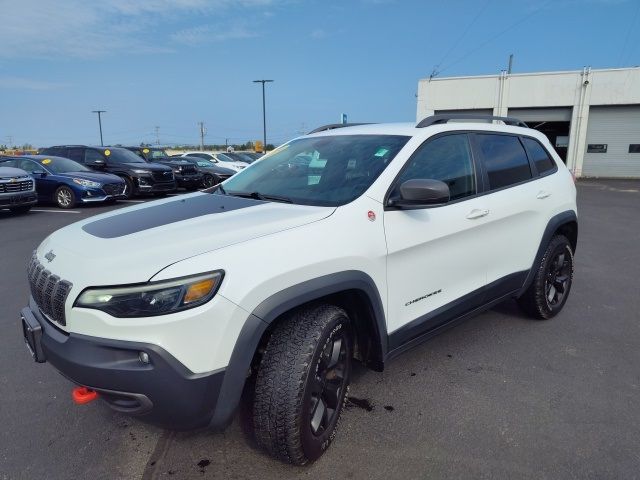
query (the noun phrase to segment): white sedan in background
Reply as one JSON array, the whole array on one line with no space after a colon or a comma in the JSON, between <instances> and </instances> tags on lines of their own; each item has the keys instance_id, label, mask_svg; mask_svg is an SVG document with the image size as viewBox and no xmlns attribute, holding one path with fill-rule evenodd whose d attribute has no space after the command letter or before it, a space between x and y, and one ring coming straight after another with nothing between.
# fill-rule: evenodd
<instances>
[{"instance_id":1,"label":"white sedan in background","mask_svg":"<svg viewBox=\"0 0 640 480\"><path fill-rule=\"evenodd\" d=\"M245 162L235 160L227 156L223 153L208 152L198 151L189 151L181 154L181 156L197 157L206 159L226 168L228 168L238 172L246 168L249 164Z\"/></svg>"}]
</instances>

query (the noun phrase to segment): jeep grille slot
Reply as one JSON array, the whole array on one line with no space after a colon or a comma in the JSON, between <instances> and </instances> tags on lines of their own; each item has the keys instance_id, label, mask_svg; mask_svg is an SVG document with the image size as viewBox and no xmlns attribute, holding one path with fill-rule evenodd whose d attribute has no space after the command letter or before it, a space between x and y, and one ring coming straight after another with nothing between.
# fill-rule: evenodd
<instances>
[{"instance_id":1,"label":"jeep grille slot","mask_svg":"<svg viewBox=\"0 0 640 480\"><path fill-rule=\"evenodd\" d=\"M28 268L28 279L32 296L41 311L54 321L63 326L66 325L65 311L64 306L69 293L72 287L71 283L53 274L42 265L34 254Z\"/></svg>"}]
</instances>

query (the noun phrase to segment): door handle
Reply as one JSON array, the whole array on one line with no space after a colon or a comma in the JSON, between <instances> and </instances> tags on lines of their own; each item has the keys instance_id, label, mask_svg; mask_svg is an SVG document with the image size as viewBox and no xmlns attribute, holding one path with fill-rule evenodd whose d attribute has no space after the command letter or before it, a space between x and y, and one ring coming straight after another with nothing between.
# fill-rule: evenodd
<instances>
[{"instance_id":1,"label":"door handle","mask_svg":"<svg viewBox=\"0 0 640 480\"><path fill-rule=\"evenodd\" d=\"M536 198L539 199L544 199L552 195L550 194L552 193L545 191L541 191L537 194Z\"/></svg>"},{"instance_id":2,"label":"door handle","mask_svg":"<svg viewBox=\"0 0 640 480\"><path fill-rule=\"evenodd\" d=\"M475 219L483 217L489 214L489 210L487 209L474 209L465 217L468 219Z\"/></svg>"}]
</instances>

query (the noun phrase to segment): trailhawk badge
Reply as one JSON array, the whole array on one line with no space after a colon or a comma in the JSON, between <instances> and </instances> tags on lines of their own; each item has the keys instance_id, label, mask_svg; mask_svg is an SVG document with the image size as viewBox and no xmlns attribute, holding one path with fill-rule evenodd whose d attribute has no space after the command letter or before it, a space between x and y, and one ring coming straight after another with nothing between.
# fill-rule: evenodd
<instances>
[{"instance_id":1,"label":"trailhawk badge","mask_svg":"<svg viewBox=\"0 0 640 480\"><path fill-rule=\"evenodd\" d=\"M44 257L48 260L49 263L53 261L54 260L56 256L53 252L53 250L52 250L47 253L46 253Z\"/></svg>"}]
</instances>

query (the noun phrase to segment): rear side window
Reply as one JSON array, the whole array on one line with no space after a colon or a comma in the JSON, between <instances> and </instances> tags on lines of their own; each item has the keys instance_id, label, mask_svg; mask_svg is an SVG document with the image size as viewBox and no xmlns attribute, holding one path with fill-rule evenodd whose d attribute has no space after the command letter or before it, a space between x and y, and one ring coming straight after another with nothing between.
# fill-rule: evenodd
<instances>
[{"instance_id":1,"label":"rear side window","mask_svg":"<svg viewBox=\"0 0 640 480\"><path fill-rule=\"evenodd\" d=\"M77 162L82 163L83 163L83 159L84 157L83 153L83 148L76 147L72 147L67 150L69 151L68 152L66 158L68 158Z\"/></svg>"},{"instance_id":2,"label":"rear side window","mask_svg":"<svg viewBox=\"0 0 640 480\"><path fill-rule=\"evenodd\" d=\"M449 186L451 200L455 200L476 194L475 175L468 138L466 134L453 134L440 137L429 141L420 147L410 160L408 165L400 177L393 195L399 195L399 186L404 182L411 179L429 179L440 180Z\"/></svg>"},{"instance_id":3,"label":"rear side window","mask_svg":"<svg viewBox=\"0 0 640 480\"><path fill-rule=\"evenodd\" d=\"M481 151L491 190L498 189L512 185L531 179L532 175L528 159L524 149L518 137L505 135L493 134L478 134L477 137L478 146Z\"/></svg>"},{"instance_id":4,"label":"rear side window","mask_svg":"<svg viewBox=\"0 0 640 480\"><path fill-rule=\"evenodd\" d=\"M541 175L554 169L556 165L547 152L538 141L530 138L522 138L523 142L529 154L536 166L538 173Z\"/></svg>"},{"instance_id":5,"label":"rear side window","mask_svg":"<svg viewBox=\"0 0 640 480\"><path fill-rule=\"evenodd\" d=\"M88 164L92 164L93 163L97 160L105 161L105 159L103 155L99 151L91 149L87 149L85 150L84 159L84 163Z\"/></svg>"}]
</instances>

